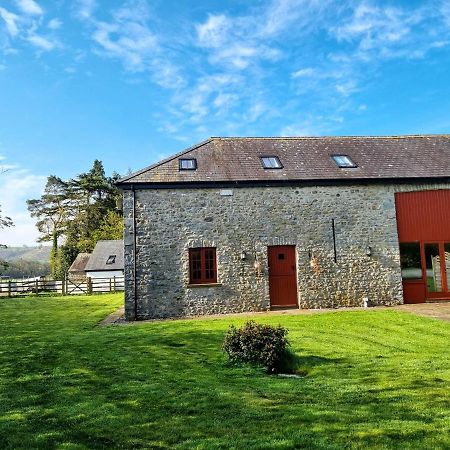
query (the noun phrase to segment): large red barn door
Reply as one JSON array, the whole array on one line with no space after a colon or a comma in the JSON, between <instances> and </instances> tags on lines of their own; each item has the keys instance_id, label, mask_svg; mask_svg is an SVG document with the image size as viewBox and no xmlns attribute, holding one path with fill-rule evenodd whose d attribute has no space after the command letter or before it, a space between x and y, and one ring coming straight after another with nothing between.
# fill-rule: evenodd
<instances>
[{"instance_id":1,"label":"large red barn door","mask_svg":"<svg viewBox=\"0 0 450 450\"><path fill-rule=\"evenodd\" d=\"M419 303L428 300L450 299L450 190L434 190L403 193L397 193L395 197L396 203L397 224L399 237L403 287L405 303Z\"/></svg>"}]
</instances>

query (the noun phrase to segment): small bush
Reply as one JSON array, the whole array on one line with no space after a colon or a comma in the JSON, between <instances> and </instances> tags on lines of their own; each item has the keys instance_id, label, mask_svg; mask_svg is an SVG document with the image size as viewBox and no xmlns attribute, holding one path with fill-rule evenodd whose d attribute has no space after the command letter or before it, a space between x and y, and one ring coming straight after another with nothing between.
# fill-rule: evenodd
<instances>
[{"instance_id":1,"label":"small bush","mask_svg":"<svg viewBox=\"0 0 450 450\"><path fill-rule=\"evenodd\" d=\"M239 329L234 326L230 327L225 336L223 345L223 349L228 355L231 362L236 363L241 362L255 364L264 366L268 372L281 372L285 364L290 358L290 353L287 348L289 344L287 338L288 330L280 326L276 327L268 325L257 324L253 321L249 321Z\"/></svg>"}]
</instances>

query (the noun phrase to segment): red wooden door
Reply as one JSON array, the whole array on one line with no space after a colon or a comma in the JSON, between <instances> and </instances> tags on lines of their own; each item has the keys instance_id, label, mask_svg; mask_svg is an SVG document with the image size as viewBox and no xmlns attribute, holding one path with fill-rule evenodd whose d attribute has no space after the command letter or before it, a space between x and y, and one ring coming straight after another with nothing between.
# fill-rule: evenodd
<instances>
[{"instance_id":1,"label":"red wooden door","mask_svg":"<svg viewBox=\"0 0 450 450\"><path fill-rule=\"evenodd\" d=\"M298 305L297 298L296 262L296 257L295 246L269 246L268 250L269 276L269 290L271 307L292 307Z\"/></svg>"}]
</instances>

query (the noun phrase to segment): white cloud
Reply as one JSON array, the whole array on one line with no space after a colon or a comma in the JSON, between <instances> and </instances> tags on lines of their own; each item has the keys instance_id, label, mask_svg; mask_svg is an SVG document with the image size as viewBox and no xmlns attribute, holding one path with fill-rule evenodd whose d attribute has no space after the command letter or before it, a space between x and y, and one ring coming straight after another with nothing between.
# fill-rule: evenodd
<instances>
[{"instance_id":1,"label":"white cloud","mask_svg":"<svg viewBox=\"0 0 450 450\"><path fill-rule=\"evenodd\" d=\"M4 8L0 7L0 16L3 20L5 23L6 29L10 36L15 37L19 32L18 26L17 23L19 20L19 16L13 13L12 13Z\"/></svg>"},{"instance_id":2,"label":"white cloud","mask_svg":"<svg viewBox=\"0 0 450 450\"><path fill-rule=\"evenodd\" d=\"M229 64L238 69L245 69L256 60L276 61L282 58L282 54L280 50L263 45L250 46L240 45L236 45L224 49L212 56L211 60L215 62L219 62L223 64Z\"/></svg>"},{"instance_id":3,"label":"white cloud","mask_svg":"<svg viewBox=\"0 0 450 450\"><path fill-rule=\"evenodd\" d=\"M223 109L227 109L234 103L238 100L238 96L236 94L226 93L220 93L214 98L213 103L214 106L217 110L222 111Z\"/></svg>"},{"instance_id":4,"label":"white cloud","mask_svg":"<svg viewBox=\"0 0 450 450\"><path fill-rule=\"evenodd\" d=\"M200 82L197 86L188 86L189 92L174 97L184 105L183 111L192 116L187 119L195 123L201 119L211 121L211 117L215 117L227 115L228 121L217 125L222 129L234 132L258 121L267 121L269 117L280 115L279 107L274 103L274 95L266 86L267 79L271 73L279 73L279 69L272 63L285 64L289 55L284 52L284 38L291 39L295 36L304 35L323 24L324 13L331 0L272 0L260 6L251 6L248 14L236 16L221 13L208 15L206 19L195 26L197 46L204 50L211 66L218 68L226 75L231 76L239 75L238 80L224 84L208 84L208 89L202 90ZM304 72L298 71L292 78L313 76L315 70L306 68ZM275 90L281 88L282 82L270 86Z\"/></svg>"},{"instance_id":5,"label":"white cloud","mask_svg":"<svg viewBox=\"0 0 450 450\"><path fill-rule=\"evenodd\" d=\"M291 78L296 78L307 77L311 77L317 74L317 70L313 68L309 67L308 68L304 68L296 71L291 74Z\"/></svg>"},{"instance_id":6,"label":"white cloud","mask_svg":"<svg viewBox=\"0 0 450 450\"><path fill-rule=\"evenodd\" d=\"M12 246L23 245L35 245L38 233L35 227L35 221L30 216L27 210L26 200L33 198L37 198L42 194L46 181L46 177L36 175L28 170L13 164L4 164L2 161L2 167L8 168L7 172L0 173L0 177L1 207L3 215L11 217L16 226L1 230L1 243Z\"/></svg>"},{"instance_id":7,"label":"white cloud","mask_svg":"<svg viewBox=\"0 0 450 450\"><path fill-rule=\"evenodd\" d=\"M205 97L197 93L193 93L192 95L188 96L182 106L181 105L182 110L190 114L192 119L192 120L196 121L200 120L209 113L209 108L206 101L205 102Z\"/></svg>"},{"instance_id":8,"label":"white cloud","mask_svg":"<svg viewBox=\"0 0 450 450\"><path fill-rule=\"evenodd\" d=\"M96 0L78 0L76 3L75 7L76 9L76 13L78 17L84 20L90 20L97 5L97 4Z\"/></svg>"},{"instance_id":9,"label":"white cloud","mask_svg":"<svg viewBox=\"0 0 450 450\"><path fill-rule=\"evenodd\" d=\"M156 35L151 29L148 22L151 18L147 2L136 0L125 2L121 8L113 11L109 21L99 21L90 13L88 22L92 29L92 39L97 45L96 53L121 61L125 70L131 72L150 72L154 81L164 88L177 89L185 85L185 80L177 65L171 62L167 54L167 49L161 48L160 44ZM82 15L87 16L86 12Z\"/></svg>"},{"instance_id":10,"label":"white cloud","mask_svg":"<svg viewBox=\"0 0 450 450\"><path fill-rule=\"evenodd\" d=\"M197 44L201 47L209 49L210 53L210 62L213 64L231 65L236 69L242 70L246 68L251 64L259 60L269 60L274 61L280 58L282 53L281 50L274 47L265 42L264 38L258 34L256 27L257 23L254 16L230 17L223 15L210 15L206 22L196 25L197 37Z\"/></svg>"},{"instance_id":11,"label":"white cloud","mask_svg":"<svg viewBox=\"0 0 450 450\"><path fill-rule=\"evenodd\" d=\"M205 23L196 25L196 29L198 38L198 41L201 46L215 48L222 46L226 41L226 37L229 32L229 28L231 25L231 21L224 15L210 15Z\"/></svg>"},{"instance_id":12,"label":"white cloud","mask_svg":"<svg viewBox=\"0 0 450 450\"><path fill-rule=\"evenodd\" d=\"M60 29L62 25L62 21L61 20L57 18L54 18L49 21L48 26L49 29L54 30Z\"/></svg>"},{"instance_id":13,"label":"white cloud","mask_svg":"<svg viewBox=\"0 0 450 450\"><path fill-rule=\"evenodd\" d=\"M358 91L357 85L356 85L355 81L351 80L347 80L340 83L336 84L336 91L345 96L348 96L353 93Z\"/></svg>"},{"instance_id":14,"label":"white cloud","mask_svg":"<svg viewBox=\"0 0 450 450\"><path fill-rule=\"evenodd\" d=\"M156 38L146 27L141 24L134 22L115 22L113 23L99 22L93 35L93 39L107 55L122 60L127 69L140 71L145 69L145 64L149 57L153 55L156 47Z\"/></svg>"},{"instance_id":15,"label":"white cloud","mask_svg":"<svg viewBox=\"0 0 450 450\"><path fill-rule=\"evenodd\" d=\"M159 57L153 60L151 64L153 73L153 78L157 84L165 88L174 89L178 89L185 86L186 82L184 78L181 74L177 66L166 60Z\"/></svg>"},{"instance_id":16,"label":"white cloud","mask_svg":"<svg viewBox=\"0 0 450 450\"><path fill-rule=\"evenodd\" d=\"M44 35L40 32L45 24L40 16L44 13L39 4L31 0L21 0L16 2L21 14L19 15L0 7L0 17L5 23L8 37L3 39L3 42L0 41L0 46L5 54L13 54L18 52L18 44L26 42L37 48L41 51L49 51L59 47L58 41L54 35L54 31L58 29L62 23L59 19L53 19L48 22L46 31L47 35Z\"/></svg>"},{"instance_id":17,"label":"white cloud","mask_svg":"<svg viewBox=\"0 0 450 450\"><path fill-rule=\"evenodd\" d=\"M127 72L150 74L152 81L169 90L167 106L161 113L162 129L175 137L217 129L249 132L252 123L268 124L274 115L289 117L284 134L316 134L334 130L344 120L346 112L360 114L358 93L364 91L367 79L376 77L378 64L386 59L422 58L430 51L449 45L448 31L443 33L443 21L450 18L448 2L443 2L438 20L438 8L366 1L357 2L329 0L268 0L264 2L247 2L246 13L231 14L225 5L209 13L198 23L189 25L181 21L176 33L149 9L147 2L137 0L120 2L119 8L95 14L96 1L78 0L79 15L90 29L97 53L121 62ZM329 55L322 44L332 40L335 50ZM433 0L435 7L440 0Z\"/></svg>"},{"instance_id":18,"label":"white cloud","mask_svg":"<svg viewBox=\"0 0 450 450\"><path fill-rule=\"evenodd\" d=\"M16 0L16 3L19 9L26 14L31 15L42 15L43 11L39 4L36 1L32 0Z\"/></svg>"},{"instance_id":19,"label":"white cloud","mask_svg":"<svg viewBox=\"0 0 450 450\"><path fill-rule=\"evenodd\" d=\"M27 39L30 43L39 49L44 51L48 51L53 50L56 46L57 48L57 43L46 37L41 36L36 34L31 34Z\"/></svg>"},{"instance_id":20,"label":"white cloud","mask_svg":"<svg viewBox=\"0 0 450 450\"><path fill-rule=\"evenodd\" d=\"M318 28L324 19L324 14L332 3L332 0L272 0L262 16L262 20L258 20L258 25L257 32L263 37L272 37L282 33L286 33L295 28L297 33L307 33L313 28ZM333 14L337 15L339 8L338 4L333 4Z\"/></svg>"},{"instance_id":21,"label":"white cloud","mask_svg":"<svg viewBox=\"0 0 450 450\"><path fill-rule=\"evenodd\" d=\"M347 57L371 61L377 58L417 58L429 51L431 43L434 39L425 25L426 21L432 17L432 13L427 8L409 9L389 6L385 7L377 6L367 2L362 2L355 7L350 18L337 26L331 28L330 32L340 41L354 43L358 46L351 56L347 54Z\"/></svg>"},{"instance_id":22,"label":"white cloud","mask_svg":"<svg viewBox=\"0 0 450 450\"><path fill-rule=\"evenodd\" d=\"M237 104L241 97L236 93L241 83L242 79L239 75L226 73L218 73L201 77L197 81L196 85L181 90L175 94L172 100L173 108L170 113L176 113L179 109L187 115L185 118L197 124L201 120L211 112L218 116L225 114L231 106Z\"/></svg>"},{"instance_id":23,"label":"white cloud","mask_svg":"<svg viewBox=\"0 0 450 450\"><path fill-rule=\"evenodd\" d=\"M441 6L440 11L442 16L445 23L450 27L450 2L449 4L448 0L443 0L441 4Z\"/></svg>"},{"instance_id":24,"label":"white cloud","mask_svg":"<svg viewBox=\"0 0 450 450\"><path fill-rule=\"evenodd\" d=\"M269 113L272 108L267 105L264 101L257 101L252 103L245 114L245 119L249 122L254 122L260 118L263 114Z\"/></svg>"},{"instance_id":25,"label":"white cloud","mask_svg":"<svg viewBox=\"0 0 450 450\"><path fill-rule=\"evenodd\" d=\"M332 62L326 60L321 63L320 67L315 68L309 67L296 71L291 74L291 78L293 81L293 88L295 93L298 97L307 96L314 96L314 102L320 105L322 109L327 109L331 104L335 109L339 103L342 106L344 98L349 97L360 90L359 86L361 77L359 72L355 63L346 61Z\"/></svg>"}]
</instances>

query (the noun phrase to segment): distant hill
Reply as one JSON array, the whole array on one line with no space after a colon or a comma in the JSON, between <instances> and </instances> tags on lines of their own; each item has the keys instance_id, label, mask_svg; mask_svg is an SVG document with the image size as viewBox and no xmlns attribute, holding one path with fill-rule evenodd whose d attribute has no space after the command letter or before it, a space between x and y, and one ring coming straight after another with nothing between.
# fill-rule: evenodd
<instances>
[{"instance_id":1,"label":"distant hill","mask_svg":"<svg viewBox=\"0 0 450 450\"><path fill-rule=\"evenodd\" d=\"M50 255L51 247L49 246L40 246L32 247L25 246L21 247L9 247L5 249L0 248L0 260L5 260L9 262L12 262L20 260L43 263L48 263Z\"/></svg>"}]
</instances>

